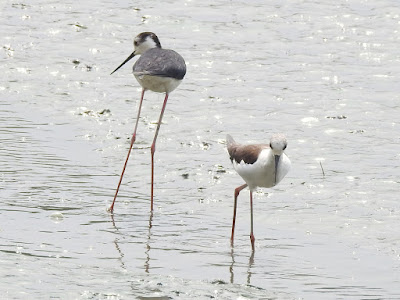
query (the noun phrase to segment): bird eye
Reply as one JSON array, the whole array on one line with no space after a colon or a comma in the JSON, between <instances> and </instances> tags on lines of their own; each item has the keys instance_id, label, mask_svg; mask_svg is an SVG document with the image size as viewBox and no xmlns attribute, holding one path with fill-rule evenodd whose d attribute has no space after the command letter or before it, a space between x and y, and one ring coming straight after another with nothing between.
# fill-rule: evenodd
<instances>
[{"instance_id":1,"label":"bird eye","mask_svg":"<svg viewBox=\"0 0 400 300\"><path fill-rule=\"evenodd\" d=\"M284 145L283 150L285 150L287 146L288 145Z\"/></svg>"},{"instance_id":2,"label":"bird eye","mask_svg":"<svg viewBox=\"0 0 400 300\"><path fill-rule=\"evenodd\" d=\"M272 150L272 144L270 143L269 145Z\"/></svg>"},{"instance_id":3,"label":"bird eye","mask_svg":"<svg viewBox=\"0 0 400 300\"><path fill-rule=\"evenodd\" d=\"M134 41L134 46L138 46L138 42L136 41Z\"/></svg>"}]
</instances>

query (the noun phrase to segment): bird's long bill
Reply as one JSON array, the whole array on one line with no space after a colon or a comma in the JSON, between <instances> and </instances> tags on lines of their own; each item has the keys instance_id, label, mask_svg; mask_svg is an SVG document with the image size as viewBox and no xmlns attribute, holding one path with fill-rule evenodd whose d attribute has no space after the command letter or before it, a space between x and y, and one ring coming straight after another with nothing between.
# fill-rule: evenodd
<instances>
[{"instance_id":1,"label":"bird's long bill","mask_svg":"<svg viewBox=\"0 0 400 300\"><path fill-rule=\"evenodd\" d=\"M126 63L135 56L135 52L133 52L124 62L113 71L110 75L111 75L124 65Z\"/></svg>"},{"instance_id":2,"label":"bird's long bill","mask_svg":"<svg viewBox=\"0 0 400 300\"><path fill-rule=\"evenodd\" d=\"M279 155L275 155L275 186L277 183L277 177L278 165L280 157Z\"/></svg>"}]
</instances>

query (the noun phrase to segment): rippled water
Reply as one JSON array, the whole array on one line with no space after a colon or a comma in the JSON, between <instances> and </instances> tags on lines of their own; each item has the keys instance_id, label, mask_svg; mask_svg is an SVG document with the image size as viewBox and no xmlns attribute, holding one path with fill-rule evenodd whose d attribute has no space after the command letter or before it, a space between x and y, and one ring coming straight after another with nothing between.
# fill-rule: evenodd
<instances>
[{"instance_id":1,"label":"rippled water","mask_svg":"<svg viewBox=\"0 0 400 300\"><path fill-rule=\"evenodd\" d=\"M398 53L400 9L397 1L339 1L322 4L316 1L169 1L162 4L152 1L88 2L6 1L0 5L1 17L0 147L0 290L3 298L122 299L396 299L400 297L400 235L399 168L400 58ZM183 83L171 94L157 143L156 161L155 212L150 215L150 147L164 95L147 92L135 145L113 215L105 211L111 202L133 130L140 90L127 66L111 76L110 72L132 52L132 37L143 31L155 31L165 48L175 49L186 59L188 71ZM287 152L292 161L292 170L277 188L258 191L255 196L255 225L256 251L252 254L248 235L250 226L248 192L240 194L234 249L229 242L234 188L243 183L231 166L224 145L225 134L229 133L241 142L266 142L273 132L285 132L289 141Z\"/></svg>"}]
</instances>

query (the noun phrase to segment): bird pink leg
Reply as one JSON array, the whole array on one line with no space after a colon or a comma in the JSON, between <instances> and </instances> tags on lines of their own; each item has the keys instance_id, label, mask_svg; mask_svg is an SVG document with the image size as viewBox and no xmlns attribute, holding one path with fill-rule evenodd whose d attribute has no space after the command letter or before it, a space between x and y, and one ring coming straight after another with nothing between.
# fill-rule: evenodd
<instances>
[{"instance_id":1,"label":"bird pink leg","mask_svg":"<svg viewBox=\"0 0 400 300\"><path fill-rule=\"evenodd\" d=\"M253 232L253 201L252 192L250 189L250 199L251 215L251 229L250 238L252 246L252 250L254 251L254 242L255 240Z\"/></svg>"},{"instance_id":2,"label":"bird pink leg","mask_svg":"<svg viewBox=\"0 0 400 300\"><path fill-rule=\"evenodd\" d=\"M115 202L122 180L127 164L132 148L136 138L136 133L142 105L142 102L144 97L145 89L143 89L141 95L141 100L140 100L138 112L135 126L133 135L131 141L129 150L127 156L120 178L116 191L112 204L108 210L108 211L113 212L113 210Z\"/></svg>"},{"instance_id":3,"label":"bird pink leg","mask_svg":"<svg viewBox=\"0 0 400 300\"><path fill-rule=\"evenodd\" d=\"M247 187L247 183L236 188L234 192L234 206L233 221L232 225L231 242L231 246L233 246L234 234L235 226L236 216L237 202L237 198L241 190L242 190Z\"/></svg>"},{"instance_id":4,"label":"bird pink leg","mask_svg":"<svg viewBox=\"0 0 400 300\"><path fill-rule=\"evenodd\" d=\"M151 211L153 211L153 193L154 175L154 159L155 147L158 134L162 120L165 109L167 103L168 97L168 93L166 93L164 101L160 115L156 130L155 134L151 148Z\"/></svg>"}]
</instances>

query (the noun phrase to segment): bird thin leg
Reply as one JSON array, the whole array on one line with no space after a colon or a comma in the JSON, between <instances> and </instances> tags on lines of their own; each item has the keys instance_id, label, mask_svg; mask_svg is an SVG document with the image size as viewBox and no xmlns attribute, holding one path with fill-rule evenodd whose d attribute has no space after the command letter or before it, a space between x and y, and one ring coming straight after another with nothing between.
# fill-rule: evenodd
<instances>
[{"instance_id":1,"label":"bird thin leg","mask_svg":"<svg viewBox=\"0 0 400 300\"><path fill-rule=\"evenodd\" d=\"M162 120L165 109L167 103L168 97L168 93L166 93L164 101L160 115L156 130L155 134L151 148L151 211L153 211L153 193L154 175L154 159L155 147L158 134Z\"/></svg>"},{"instance_id":2,"label":"bird thin leg","mask_svg":"<svg viewBox=\"0 0 400 300\"><path fill-rule=\"evenodd\" d=\"M234 194L234 204L233 221L232 225L231 242L231 246L233 246L234 234L235 226L236 216L237 202L237 198L241 190L242 190L247 187L247 184L243 184L235 189Z\"/></svg>"},{"instance_id":3,"label":"bird thin leg","mask_svg":"<svg viewBox=\"0 0 400 300\"><path fill-rule=\"evenodd\" d=\"M133 145L136 139L136 133L138 125L138 123L141 111L142 103L144 97L145 89L143 89L141 95L141 99L139 105L138 113L137 115L136 122L133 135L131 139L130 147L128 152L127 156L120 178L112 204L108 210L108 211L113 212L113 210L115 202L122 180L127 164Z\"/></svg>"},{"instance_id":4,"label":"bird thin leg","mask_svg":"<svg viewBox=\"0 0 400 300\"><path fill-rule=\"evenodd\" d=\"M251 216L251 229L250 238L252 246L252 250L254 251L254 242L255 240L253 232L253 201L252 192L250 189L250 200Z\"/></svg>"}]
</instances>

